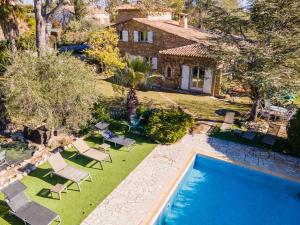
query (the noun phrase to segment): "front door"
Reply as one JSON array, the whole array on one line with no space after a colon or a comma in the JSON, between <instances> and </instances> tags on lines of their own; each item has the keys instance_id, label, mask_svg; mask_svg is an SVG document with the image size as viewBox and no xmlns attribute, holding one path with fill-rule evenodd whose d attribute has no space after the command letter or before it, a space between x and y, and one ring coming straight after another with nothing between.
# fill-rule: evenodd
<instances>
[{"instance_id":1,"label":"front door","mask_svg":"<svg viewBox=\"0 0 300 225\"><path fill-rule=\"evenodd\" d=\"M191 75L191 89L195 90L202 91L203 87L204 78L205 70L203 68L196 66L192 68Z\"/></svg>"},{"instance_id":2,"label":"front door","mask_svg":"<svg viewBox=\"0 0 300 225\"><path fill-rule=\"evenodd\" d=\"M190 69L189 66L183 65L182 68L181 84L181 89L186 90L190 89L189 88L190 73Z\"/></svg>"},{"instance_id":3,"label":"front door","mask_svg":"<svg viewBox=\"0 0 300 225\"><path fill-rule=\"evenodd\" d=\"M210 94L212 94L212 90L213 76L213 72L211 68L206 68L205 71L204 82L203 89L203 93Z\"/></svg>"}]
</instances>

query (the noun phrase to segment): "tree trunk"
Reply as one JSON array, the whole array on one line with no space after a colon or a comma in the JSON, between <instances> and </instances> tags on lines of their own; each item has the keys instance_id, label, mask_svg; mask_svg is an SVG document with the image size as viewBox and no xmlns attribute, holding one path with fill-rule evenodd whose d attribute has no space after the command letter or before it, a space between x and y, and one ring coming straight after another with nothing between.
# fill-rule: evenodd
<instances>
[{"instance_id":1,"label":"tree trunk","mask_svg":"<svg viewBox=\"0 0 300 225\"><path fill-rule=\"evenodd\" d=\"M0 24L4 35L7 40L8 38L10 49L13 53L14 52L17 50L16 45L16 40L19 35L19 30L17 21L14 17L13 15L12 15L8 17L10 18L4 19L1 21L0 22L2 24Z\"/></svg>"},{"instance_id":2,"label":"tree trunk","mask_svg":"<svg viewBox=\"0 0 300 225\"><path fill-rule=\"evenodd\" d=\"M136 94L136 90L134 88L130 88L128 95L127 103L127 107L129 119L130 121L135 118L136 118L137 114L136 114L138 103L138 99Z\"/></svg>"},{"instance_id":3,"label":"tree trunk","mask_svg":"<svg viewBox=\"0 0 300 225\"><path fill-rule=\"evenodd\" d=\"M50 0L46 0L45 4L43 6L43 1L41 0L34 0L35 15L36 21L36 45L38 50L38 54L40 55L45 53L45 52L49 51L50 47L50 40L52 24L52 18L53 14L57 11L63 6L64 2L64 0L62 0L58 1L57 5L51 10L52 1Z\"/></svg>"},{"instance_id":4,"label":"tree trunk","mask_svg":"<svg viewBox=\"0 0 300 225\"><path fill-rule=\"evenodd\" d=\"M35 10L36 26L36 46L38 50L38 54L41 55L46 52L48 48L46 40L46 22L44 19L43 15L43 11L42 0L35 0L34 3Z\"/></svg>"},{"instance_id":5,"label":"tree trunk","mask_svg":"<svg viewBox=\"0 0 300 225\"><path fill-rule=\"evenodd\" d=\"M259 97L255 99L254 99L251 110L249 119L250 121L254 121L254 123L257 119L258 114L260 105L261 105L261 100L263 100Z\"/></svg>"}]
</instances>

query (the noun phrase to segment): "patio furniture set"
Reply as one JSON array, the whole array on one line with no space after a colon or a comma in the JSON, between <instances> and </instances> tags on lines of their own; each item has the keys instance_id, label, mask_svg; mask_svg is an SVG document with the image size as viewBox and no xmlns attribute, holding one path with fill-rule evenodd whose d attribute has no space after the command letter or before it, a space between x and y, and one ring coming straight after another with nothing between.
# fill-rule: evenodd
<instances>
[{"instance_id":1,"label":"patio furniture set","mask_svg":"<svg viewBox=\"0 0 300 225\"><path fill-rule=\"evenodd\" d=\"M26 186L19 181L15 181L2 190L5 196L5 200L10 208L10 212L22 220L25 224L36 225L47 225L51 224L56 221L58 225L61 223L61 219L58 214L43 206L35 202L28 199L24 193ZM51 173L51 177L54 175L58 176L77 184L79 191L81 191L80 184L88 179L92 183L92 178L90 173L83 171L67 164L60 153L55 153L49 157L48 161L52 169ZM102 162L109 160L112 164L112 158L109 152L110 145L103 143L99 149L90 148L83 139L78 139L72 143L77 152L77 156L83 156L96 161L99 162L101 170L103 170ZM96 126L105 141L111 142L115 144L124 146L128 149L131 149L135 145L135 141L131 139L115 135L113 136L108 136L108 124L100 121ZM67 186L63 184L57 184L49 191L52 197L52 193L56 193L60 201L62 192L67 192ZM0 157L0 163L1 161L1 156L6 153L1 152Z\"/></svg>"},{"instance_id":2,"label":"patio furniture set","mask_svg":"<svg viewBox=\"0 0 300 225\"><path fill-rule=\"evenodd\" d=\"M241 137L246 140L252 141L257 137L259 128L258 126L247 129L249 130L244 131L240 129L235 129L231 130L234 123L235 113L233 112L227 112L223 123L221 126L221 131L232 131L234 135ZM273 124L275 123L270 123L269 126L268 130L264 135L262 142L264 144L272 146L275 145L278 135L279 132L281 128L281 125Z\"/></svg>"}]
</instances>

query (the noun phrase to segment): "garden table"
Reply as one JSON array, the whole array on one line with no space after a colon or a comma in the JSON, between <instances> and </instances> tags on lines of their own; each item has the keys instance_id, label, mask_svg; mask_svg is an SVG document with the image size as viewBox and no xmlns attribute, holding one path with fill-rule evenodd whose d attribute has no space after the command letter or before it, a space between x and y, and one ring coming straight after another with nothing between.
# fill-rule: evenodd
<instances>
[{"instance_id":1,"label":"garden table","mask_svg":"<svg viewBox=\"0 0 300 225\"><path fill-rule=\"evenodd\" d=\"M271 111L274 116L275 114L275 117L283 117L288 111L287 109L282 107L276 106L271 105L270 107L270 111Z\"/></svg>"},{"instance_id":2,"label":"garden table","mask_svg":"<svg viewBox=\"0 0 300 225\"><path fill-rule=\"evenodd\" d=\"M60 183L57 184L50 190L51 194L52 197L52 193L57 193L59 197L59 200L61 200L61 193L63 192L67 192L66 186L62 184L58 184Z\"/></svg>"}]
</instances>

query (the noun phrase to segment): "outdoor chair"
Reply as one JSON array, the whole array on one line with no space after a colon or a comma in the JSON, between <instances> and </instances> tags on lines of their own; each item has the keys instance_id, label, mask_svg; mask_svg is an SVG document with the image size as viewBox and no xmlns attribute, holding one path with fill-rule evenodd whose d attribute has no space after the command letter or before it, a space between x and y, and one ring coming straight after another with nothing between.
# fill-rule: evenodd
<instances>
[{"instance_id":1,"label":"outdoor chair","mask_svg":"<svg viewBox=\"0 0 300 225\"><path fill-rule=\"evenodd\" d=\"M277 138L279 132L281 127L280 125L272 124L270 124L267 132L264 136L262 141L264 144L272 146L275 145Z\"/></svg>"},{"instance_id":2,"label":"outdoor chair","mask_svg":"<svg viewBox=\"0 0 300 225\"><path fill-rule=\"evenodd\" d=\"M101 170L103 170L102 162L107 160L109 158L111 163L112 161L111 155L104 150L105 151L101 151L101 149L97 150L89 147L84 140L78 139L76 141L71 144L75 147L78 152L78 154L86 157L99 162L100 164Z\"/></svg>"},{"instance_id":3,"label":"outdoor chair","mask_svg":"<svg viewBox=\"0 0 300 225\"><path fill-rule=\"evenodd\" d=\"M81 191L80 184L84 181L88 179L92 182L92 179L90 174L84 171L78 169L67 164L64 160L60 153L54 153L56 154L52 154L48 160L48 161L52 168L51 176L56 175L65 179L72 181L72 182L77 184L79 191Z\"/></svg>"},{"instance_id":4,"label":"outdoor chair","mask_svg":"<svg viewBox=\"0 0 300 225\"><path fill-rule=\"evenodd\" d=\"M54 224L51 222L57 222L57 224L61 224L61 219L58 214L43 206L35 202L28 199L24 193L26 186L17 180L1 190L4 193L6 202L10 208L10 213L11 213L21 219L25 224L36 225L45 225Z\"/></svg>"},{"instance_id":5,"label":"outdoor chair","mask_svg":"<svg viewBox=\"0 0 300 225\"><path fill-rule=\"evenodd\" d=\"M231 130L232 126L234 122L235 113L233 112L226 112L225 118L223 123L220 129L222 130L220 131L226 131Z\"/></svg>"},{"instance_id":6,"label":"outdoor chair","mask_svg":"<svg viewBox=\"0 0 300 225\"><path fill-rule=\"evenodd\" d=\"M134 146L136 144L135 140L129 138L118 136L114 134L110 131L108 129L106 130L99 130L100 133L103 138L103 143L105 143L105 141L110 142L115 144L115 146L120 145L125 147L129 150L131 150Z\"/></svg>"},{"instance_id":7,"label":"outdoor chair","mask_svg":"<svg viewBox=\"0 0 300 225\"><path fill-rule=\"evenodd\" d=\"M258 128L251 128L249 129L245 132L243 133L242 138L244 138L244 139L252 141L256 138L257 134Z\"/></svg>"},{"instance_id":8,"label":"outdoor chair","mask_svg":"<svg viewBox=\"0 0 300 225\"><path fill-rule=\"evenodd\" d=\"M290 121L296 113L297 112L297 108L295 107L296 108L292 108L288 109L288 110L284 116L283 117L284 120L286 121Z\"/></svg>"},{"instance_id":9,"label":"outdoor chair","mask_svg":"<svg viewBox=\"0 0 300 225\"><path fill-rule=\"evenodd\" d=\"M0 154L0 168L4 166L9 166L9 164L6 159L6 151L4 150L5 151L1 151Z\"/></svg>"}]
</instances>

